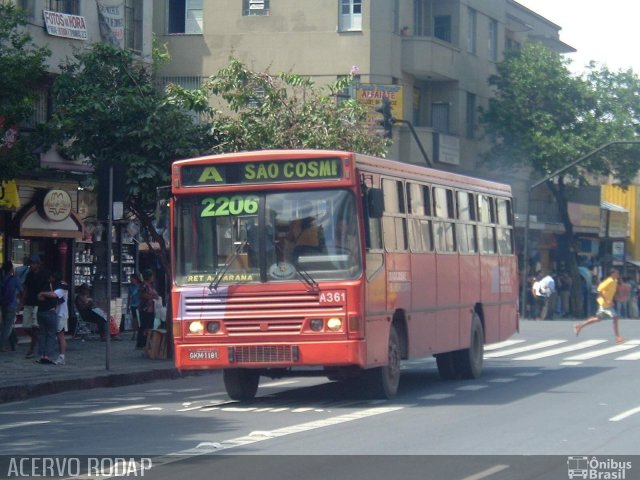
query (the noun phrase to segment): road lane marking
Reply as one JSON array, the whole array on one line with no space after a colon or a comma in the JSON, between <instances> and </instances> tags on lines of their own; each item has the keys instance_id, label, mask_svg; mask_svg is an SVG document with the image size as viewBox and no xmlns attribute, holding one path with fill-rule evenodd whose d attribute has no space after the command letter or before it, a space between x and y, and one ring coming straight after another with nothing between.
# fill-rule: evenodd
<instances>
[{"instance_id":1,"label":"road lane marking","mask_svg":"<svg viewBox=\"0 0 640 480\"><path fill-rule=\"evenodd\" d=\"M514 358L513 360L519 361L528 360L534 360L547 357L561 354L577 350L588 348L606 342L606 340L588 340L579 343L557 348L552 349L541 352L535 353Z\"/></svg>"},{"instance_id":2,"label":"road lane marking","mask_svg":"<svg viewBox=\"0 0 640 480\"><path fill-rule=\"evenodd\" d=\"M277 381L259 385L260 388L270 388L277 387L294 384L299 383L298 381L292 380L286 380L282 381Z\"/></svg>"},{"instance_id":3,"label":"road lane marking","mask_svg":"<svg viewBox=\"0 0 640 480\"><path fill-rule=\"evenodd\" d=\"M605 348L586 353L565 358L564 360L569 361L581 361L590 359L594 358L635 348L638 346L629 342L627 343L621 344Z\"/></svg>"},{"instance_id":4,"label":"road lane marking","mask_svg":"<svg viewBox=\"0 0 640 480\"><path fill-rule=\"evenodd\" d=\"M522 353L527 351L536 350L560 344L565 342L568 340L548 340L525 346L508 349L486 354L484 356L485 359L497 358L515 354Z\"/></svg>"},{"instance_id":5,"label":"road lane marking","mask_svg":"<svg viewBox=\"0 0 640 480\"><path fill-rule=\"evenodd\" d=\"M491 476L497 473L509 468L509 465L502 465L498 464L485 470L463 478L462 480L480 480Z\"/></svg>"},{"instance_id":6,"label":"road lane marking","mask_svg":"<svg viewBox=\"0 0 640 480\"><path fill-rule=\"evenodd\" d=\"M492 344L485 345L484 347L484 351L490 351L498 349L503 348L525 342L525 340L520 340L522 339L517 340L513 339L515 340L508 340Z\"/></svg>"},{"instance_id":7,"label":"road lane marking","mask_svg":"<svg viewBox=\"0 0 640 480\"><path fill-rule=\"evenodd\" d=\"M141 409L147 408L153 406L149 404L138 404L136 405L132 405L105 409L90 411L92 412L82 412L78 414L74 414L74 416L81 416L99 414L106 414L115 413L132 410Z\"/></svg>"},{"instance_id":8,"label":"road lane marking","mask_svg":"<svg viewBox=\"0 0 640 480\"><path fill-rule=\"evenodd\" d=\"M52 423L52 421L48 420L45 420L41 421L36 421L18 422L11 424L4 425L0 426L0 430L5 430L15 428L21 428L35 425L39 425L43 424Z\"/></svg>"},{"instance_id":9,"label":"road lane marking","mask_svg":"<svg viewBox=\"0 0 640 480\"><path fill-rule=\"evenodd\" d=\"M467 385L456 388L456 390L463 391L477 391L483 389L488 388L488 385L484 385L481 384L477 385Z\"/></svg>"},{"instance_id":10,"label":"road lane marking","mask_svg":"<svg viewBox=\"0 0 640 480\"><path fill-rule=\"evenodd\" d=\"M626 355L615 358L615 360L621 360L625 361L630 360L640 360L640 351L635 351L637 352L630 353Z\"/></svg>"},{"instance_id":11,"label":"road lane marking","mask_svg":"<svg viewBox=\"0 0 640 480\"><path fill-rule=\"evenodd\" d=\"M615 416L610 418L609 421L616 422L624 419L635 414L640 412L640 406L633 408L623 412Z\"/></svg>"},{"instance_id":12,"label":"road lane marking","mask_svg":"<svg viewBox=\"0 0 640 480\"><path fill-rule=\"evenodd\" d=\"M442 400L456 396L454 395L456 394L447 393L443 393L441 394L432 394L419 397L420 400Z\"/></svg>"}]
</instances>

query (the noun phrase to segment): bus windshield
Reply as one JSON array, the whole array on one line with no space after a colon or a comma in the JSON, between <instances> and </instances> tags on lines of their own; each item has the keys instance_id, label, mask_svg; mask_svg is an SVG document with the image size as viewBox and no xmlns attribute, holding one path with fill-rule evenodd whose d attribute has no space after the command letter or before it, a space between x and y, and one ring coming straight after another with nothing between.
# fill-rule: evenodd
<instances>
[{"instance_id":1,"label":"bus windshield","mask_svg":"<svg viewBox=\"0 0 640 480\"><path fill-rule=\"evenodd\" d=\"M358 277L362 270L359 233L354 193L343 189L330 190L186 195L177 197L175 204L175 279L177 284L227 284L281 282L310 277L312 281L349 279Z\"/></svg>"}]
</instances>

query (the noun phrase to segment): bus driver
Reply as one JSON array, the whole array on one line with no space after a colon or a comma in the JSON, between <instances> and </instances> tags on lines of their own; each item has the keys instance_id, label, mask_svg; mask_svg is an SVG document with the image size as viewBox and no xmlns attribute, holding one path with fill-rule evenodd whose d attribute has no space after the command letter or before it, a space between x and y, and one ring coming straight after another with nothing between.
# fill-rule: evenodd
<instances>
[{"instance_id":1,"label":"bus driver","mask_svg":"<svg viewBox=\"0 0 640 480\"><path fill-rule=\"evenodd\" d=\"M315 223L315 218L312 214L312 206L308 203L304 203L299 210L300 218L292 221L289 226L289 230L287 236L287 252L292 252L287 256L296 263L299 256L311 253L319 253L324 251L325 245L324 234L322 226Z\"/></svg>"}]
</instances>

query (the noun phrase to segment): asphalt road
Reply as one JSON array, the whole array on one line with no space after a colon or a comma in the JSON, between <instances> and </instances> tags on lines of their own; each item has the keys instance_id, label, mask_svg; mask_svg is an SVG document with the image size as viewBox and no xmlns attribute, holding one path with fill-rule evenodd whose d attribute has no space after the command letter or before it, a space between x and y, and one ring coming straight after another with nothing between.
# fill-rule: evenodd
<instances>
[{"instance_id":1,"label":"asphalt road","mask_svg":"<svg viewBox=\"0 0 640 480\"><path fill-rule=\"evenodd\" d=\"M571 321L523 322L521 330L510 342L486 347L484 376L474 381L440 381L432 358L405 361L399 394L393 401L362 400L359 390L320 378L262 379L257 400L247 404L228 400L219 375L192 377L117 388L70 392L0 405L0 450L4 463L17 455L44 456L96 456L150 458L154 465L144 478L205 478L212 468L233 478L248 478L257 473L263 478L377 478L567 478L568 464L584 457L601 459L600 471L608 474L620 465L611 460L632 462L633 468L625 468L625 478L640 478L640 458L635 458L640 442L640 382L636 381L640 357L640 321L626 320L620 324L627 343L615 345L610 325L605 322L586 328L578 339L574 336ZM5 467L0 461L0 479Z\"/></svg>"}]
</instances>

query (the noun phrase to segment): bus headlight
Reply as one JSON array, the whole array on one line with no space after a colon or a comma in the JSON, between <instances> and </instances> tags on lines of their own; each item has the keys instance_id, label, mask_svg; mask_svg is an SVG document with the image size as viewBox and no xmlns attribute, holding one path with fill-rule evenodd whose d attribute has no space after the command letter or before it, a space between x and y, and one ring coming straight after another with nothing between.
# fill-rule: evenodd
<instances>
[{"instance_id":1,"label":"bus headlight","mask_svg":"<svg viewBox=\"0 0 640 480\"><path fill-rule=\"evenodd\" d=\"M342 325L342 321L340 318L332 317L327 320L327 328L332 331L337 331L341 329Z\"/></svg>"},{"instance_id":2,"label":"bus headlight","mask_svg":"<svg viewBox=\"0 0 640 480\"><path fill-rule=\"evenodd\" d=\"M189 324L189 332L193 334L199 334L203 332L204 331L204 327L202 322L200 321L194 321Z\"/></svg>"},{"instance_id":3,"label":"bus headlight","mask_svg":"<svg viewBox=\"0 0 640 480\"><path fill-rule=\"evenodd\" d=\"M207 322L207 332L210 333L214 334L218 332L220 328L220 322L217 321Z\"/></svg>"},{"instance_id":4,"label":"bus headlight","mask_svg":"<svg viewBox=\"0 0 640 480\"><path fill-rule=\"evenodd\" d=\"M318 332L322 330L323 326L323 320L318 318L315 318L310 320L310 327L312 331Z\"/></svg>"}]
</instances>

